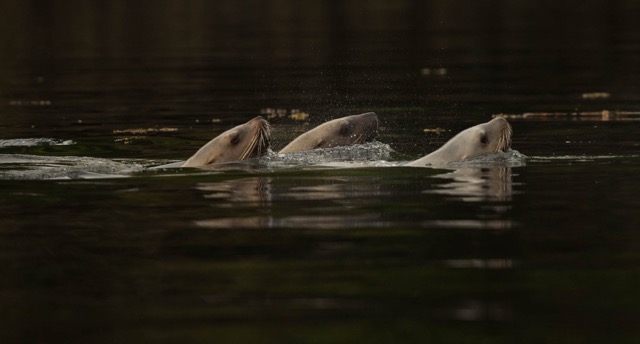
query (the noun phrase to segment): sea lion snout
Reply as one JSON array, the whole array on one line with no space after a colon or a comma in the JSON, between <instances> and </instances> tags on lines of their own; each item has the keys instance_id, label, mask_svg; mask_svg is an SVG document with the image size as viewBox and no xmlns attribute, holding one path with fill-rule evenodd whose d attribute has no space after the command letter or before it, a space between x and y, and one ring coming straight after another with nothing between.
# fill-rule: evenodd
<instances>
[{"instance_id":1,"label":"sea lion snout","mask_svg":"<svg viewBox=\"0 0 640 344\"><path fill-rule=\"evenodd\" d=\"M377 114L373 112L370 112L359 115L364 123L365 129L365 133L362 142L368 142L373 140L377 137L379 125L379 120Z\"/></svg>"}]
</instances>

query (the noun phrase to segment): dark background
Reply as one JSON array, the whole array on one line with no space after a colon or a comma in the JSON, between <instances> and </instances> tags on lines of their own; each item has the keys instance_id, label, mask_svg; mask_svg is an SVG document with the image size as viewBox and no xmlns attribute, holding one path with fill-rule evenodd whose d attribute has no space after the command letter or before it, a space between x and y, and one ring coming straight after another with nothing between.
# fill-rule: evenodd
<instances>
[{"instance_id":1,"label":"dark background","mask_svg":"<svg viewBox=\"0 0 640 344\"><path fill-rule=\"evenodd\" d=\"M409 113L413 124L417 117L437 121L440 115L476 121L495 113L521 113L529 111L568 111L609 108L606 103L593 106L579 97L583 92L609 92L616 109L637 110L640 38L637 19L640 14L640 4L634 1L369 1L365 4L358 1L241 1L237 2L187 1L1 1L0 10L4 17L0 24L0 121L9 137L17 125L84 120L94 120L103 123L123 121L153 124L165 120L176 121L229 116L244 120L265 108L294 108L329 118L367 111L382 112L398 127ZM445 68L447 75L422 75L424 69ZM45 106L15 106L34 101L48 101Z\"/></svg>"}]
</instances>

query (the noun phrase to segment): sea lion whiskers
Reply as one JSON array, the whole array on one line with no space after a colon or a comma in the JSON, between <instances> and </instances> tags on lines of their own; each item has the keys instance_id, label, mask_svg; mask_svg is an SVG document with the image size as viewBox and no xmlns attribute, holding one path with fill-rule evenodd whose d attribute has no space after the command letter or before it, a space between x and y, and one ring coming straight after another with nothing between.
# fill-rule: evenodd
<instances>
[{"instance_id":1,"label":"sea lion whiskers","mask_svg":"<svg viewBox=\"0 0 640 344\"><path fill-rule=\"evenodd\" d=\"M243 160L250 156L253 152L256 147L257 137L258 136L254 136L249 143L245 148L241 155L239 160Z\"/></svg>"},{"instance_id":2,"label":"sea lion whiskers","mask_svg":"<svg viewBox=\"0 0 640 344\"><path fill-rule=\"evenodd\" d=\"M496 148L496 152L501 151L505 151L511 147L511 143L512 143L511 139L512 133L512 129L511 125L507 122L505 122L505 125L502 131Z\"/></svg>"},{"instance_id":3,"label":"sea lion whiskers","mask_svg":"<svg viewBox=\"0 0 640 344\"><path fill-rule=\"evenodd\" d=\"M266 148L265 151L267 151L270 145L270 126L269 122L265 121L264 122L262 127L261 125L261 145L260 149L262 150L262 148Z\"/></svg>"},{"instance_id":4,"label":"sea lion whiskers","mask_svg":"<svg viewBox=\"0 0 640 344\"><path fill-rule=\"evenodd\" d=\"M352 136L354 139L354 143L357 144L361 144L365 142L371 133L370 132L362 131L364 132L357 133Z\"/></svg>"},{"instance_id":5,"label":"sea lion whiskers","mask_svg":"<svg viewBox=\"0 0 640 344\"><path fill-rule=\"evenodd\" d=\"M269 144L270 140L270 130L268 122L262 121L258 130L257 134L253 136L251 140L241 155L240 160L243 160L254 155L261 155L265 146Z\"/></svg>"},{"instance_id":6,"label":"sea lion whiskers","mask_svg":"<svg viewBox=\"0 0 640 344\"><path fill-rule=\"evenodd\" d=\"M362 132L364 133L362 133L357 137L356 142L359 143L363 143L365 139L365 135L366 133Z\"/></svg>"},{"instance_id":7,"label":"sea lion whiskers","mask_svg":"<svg viewBox=\"0 0 640 344\"><path fill-rule=\"evenodd\" d=\"M261 155L268 150L270 143L270 125L267 121L263 120L261 123L259 130L258 137L256 140L256 149L257 155Z\"/></svg>"},{"instance_id":8,"label":"sea lion whiskers","mask_svg":"<svg viewBox=\"0 0 640 344\"><path fill-rule=\"evenodd\" d=\"M268 122L264 121L260 127L259 137L259 141L258 145L257 150L258 155L262 155L263 151L267 152L269 145L270 147L270 126Z\"/></svg>"}]
</instances>

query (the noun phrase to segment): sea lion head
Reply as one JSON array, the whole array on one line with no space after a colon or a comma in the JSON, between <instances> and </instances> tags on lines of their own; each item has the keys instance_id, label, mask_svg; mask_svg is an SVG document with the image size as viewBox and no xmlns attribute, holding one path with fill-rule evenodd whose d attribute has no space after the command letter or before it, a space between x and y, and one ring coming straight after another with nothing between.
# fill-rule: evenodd
<instances>
[{"instance_id":1,"label":"sea lion head","mask_svg":"<svg viewBox=\"0 0 640 344\"><path fill-rule=\"evenodd\" d=\"M376 114L372 112L362 114L349 116L338 119L333 130L335 130L335 136L331 139L326 141L333 146L340 146L352 144L359 144L369 142L375 139L377 135L378 125L378 119Z\"/></svg>"},{"instance_id":2,"label":"sea lion head","mask_svg":"<svg viewBox=\"0 0 640 344\"><path fill-rule=\"evenodd\" d=\"M507 151L511 146L512 129L508 122L504 118L498 117L490 121L468 128L462 131L448 141L441 147L435 151L419 159L413 161L406 164L406 166L438 166L445 165L451 162L457 162L472 158L484 154L495 153L501 151Z\"/></svg>"},{"instance_id":3,"label":"sea lion head","mask_svg":"<svg viewBox=\"0 0 640 344\"><path fill-rule=\"evenodd\" d=\"M270 146L270 125L264 118L258 116L241 125L237 126L222 133L202 147L190 158L181 167L195 167L218 163L242 160L264 155L268 150Z\"/></svg>"},{"instance_id":4,"label":"sea lion head","mask_svg":"<svg viewBox=\"0 0 640 344\"><path fill-rule=\"evenodd\" d=\"M503 117L497 117L488 122L477 125L464 130L457 135L448 142L442 147L449 146L450 154L454 155L452 161L460 161L478 156L484 154L508 150L511 146L512 129L509 123Z\"/></svg>"},{"instance_id":5,"label":"sea lion head","mask_svg":"<svg viewBox=\"0 0 640 344\"><path fill-rule=\"evenodd\" d=\"M329 148L363 143L371 141L377 136L378 126L378 118L374 112L367 113L339 118L322 124L300 135L281 150L280 153L295 152L303 151L320 148Z\"/></svg>"}]
</instances>

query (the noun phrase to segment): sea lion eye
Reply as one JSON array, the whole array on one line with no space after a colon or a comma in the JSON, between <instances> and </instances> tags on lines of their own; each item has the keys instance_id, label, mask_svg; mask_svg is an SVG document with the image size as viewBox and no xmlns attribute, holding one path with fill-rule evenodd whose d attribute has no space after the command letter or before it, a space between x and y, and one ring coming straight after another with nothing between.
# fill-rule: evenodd
<instances>
[{"instance_id":1,"label":"sea lion eye","mask_svg":"<svg viewBox=\"0 0 640 344\"><path fill-rule=\"evenodd\" d=\"M337 133L341 136L348 136L351 134L352 130L352 124L348 122L346 122L341 126L339 132Z\"/></svg>"},{"instance_id":2,"label":"sea lion eye","mask_svg":"<svg viewBox=\"0 0 640 344\"><path fill-rule=\"evenodd\" d=\"M237 134L232 137L231 142L233 145L237 145L240 141L240 135Z\"/></svg>"},{"instance_id":3,"label":"sea lion eye","mask_svg":"<svg viewBox=\"0 0 640 344\"><path fill-rule=\"evenodd\" d=\"M488 136L484 133L483 133L480 138L480 142L483 144L489 143L488 142Z\"/></svg>"}]
</instances>

